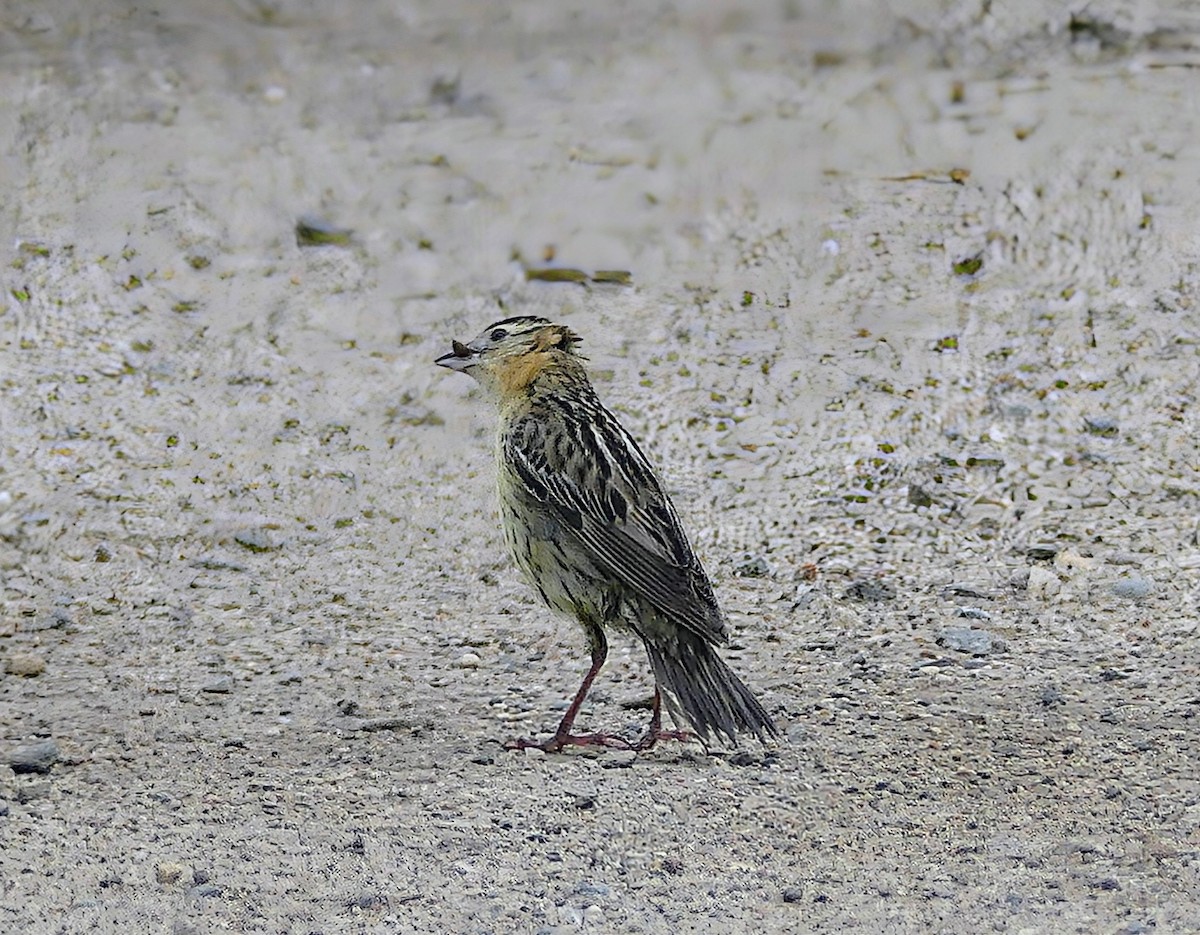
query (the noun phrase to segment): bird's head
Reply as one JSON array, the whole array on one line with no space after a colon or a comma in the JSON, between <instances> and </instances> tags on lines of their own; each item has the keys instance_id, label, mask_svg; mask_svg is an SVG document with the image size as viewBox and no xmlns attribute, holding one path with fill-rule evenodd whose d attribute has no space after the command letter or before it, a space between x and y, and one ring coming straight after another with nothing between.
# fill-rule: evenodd
<instances>
[{"instance_id":1,"label":"bird's head","mask_svg":"<svg viewBox=\"0 0 1200 935\"><path fill-rule=\"evenodd\" d=\"M565 357L579 359L575 349L580 342L579 336L569 328L537 316L520 316L494 322L466 345L454 339L451 352L436 359L435 364L455 371L467 373L486 386L508 392L527 387L544 368Z\"/></svg>"}]
</instances>

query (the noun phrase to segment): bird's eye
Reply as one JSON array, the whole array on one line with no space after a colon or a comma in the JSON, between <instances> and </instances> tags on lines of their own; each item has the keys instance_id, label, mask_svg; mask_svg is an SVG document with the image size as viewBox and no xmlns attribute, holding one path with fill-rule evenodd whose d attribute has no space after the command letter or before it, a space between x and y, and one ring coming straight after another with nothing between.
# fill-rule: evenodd
<instances>
[{"instance_id":1,"label":"bird's eye","mask_svg":"<svg viewBox=\"0 0 1200 935\"><path fill-rule=\"evenodd\" d=\"M497 343L507 337L508 333L504 328L497 328L492 331L490 335L490 340Z\"/></svg>"}]
</instances>

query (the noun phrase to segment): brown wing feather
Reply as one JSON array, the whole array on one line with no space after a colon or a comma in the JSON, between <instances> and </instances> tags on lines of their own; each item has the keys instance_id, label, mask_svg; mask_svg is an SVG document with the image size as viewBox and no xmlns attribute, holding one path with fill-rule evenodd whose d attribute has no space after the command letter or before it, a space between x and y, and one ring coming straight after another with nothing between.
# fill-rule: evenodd
<instances>
[{"instance_id":1,"label":"brown wing feather","mask_svg":"<svg viewBox=\"0 0 1200 935\"><path fill-rule=\"evenodd\" d=\"M673 507L636 442L597 401L584 412L547 401L513 423L504 441L506 459L533 497L599 566L674 622L713 642L726 641L725 623L705 573L692 550Z\"/></svg>"}]
</instances>

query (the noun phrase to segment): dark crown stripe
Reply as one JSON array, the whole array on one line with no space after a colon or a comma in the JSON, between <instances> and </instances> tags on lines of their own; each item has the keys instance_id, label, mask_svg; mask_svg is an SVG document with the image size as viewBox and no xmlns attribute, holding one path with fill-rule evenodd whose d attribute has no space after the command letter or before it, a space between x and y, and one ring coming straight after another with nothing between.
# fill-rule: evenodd
<instances>
[{"instance_id":1,"label":"dark crown stripe","mask_svg":"<svg viewBox=\"0 0 1200 935\"><path fill-rule=\"evenodd\" d=\"M528 324L529 325L544 325L552 323L549 320L538 316L516 316L495 322L485 330L490 330L497 327Z\"/></svg>"}]
</instances>

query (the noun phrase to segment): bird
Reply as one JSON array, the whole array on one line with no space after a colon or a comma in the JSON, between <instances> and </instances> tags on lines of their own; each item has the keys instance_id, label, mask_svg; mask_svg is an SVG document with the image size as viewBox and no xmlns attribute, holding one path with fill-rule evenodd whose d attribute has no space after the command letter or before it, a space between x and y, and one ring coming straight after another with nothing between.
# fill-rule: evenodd
<instances>
[{"instance_id":1,"label":"bird","mask_svg":"<svg viewBox=\"0 0 1200 935\"><path fill-rule=\"evenodd\" d=\"M705 745L723 737L735 746L741 733L765 742L779 735L776 725L756 697L719 656L716 647L728 642L728 627L706 572L694 552L670 498L637 441L601 401L588 376L576 331L534 314L497 320L466 345L456 339L435 364L473 377L498 407L496 454L500 512L507 545L517 565L548 607L578 621L587 637L592 663L553 736L545 740L517 739L505 744L511 749L537 748L555 754L569 747L600 746L647 751L661 740L699 740ZM656 684L647 733L636 743L608 733L572 733L576 717L607 656L607 631L630 631L643 641ZM677 726L692 729L663 730L663 703Z\"/></svg>"}]
</instances>

